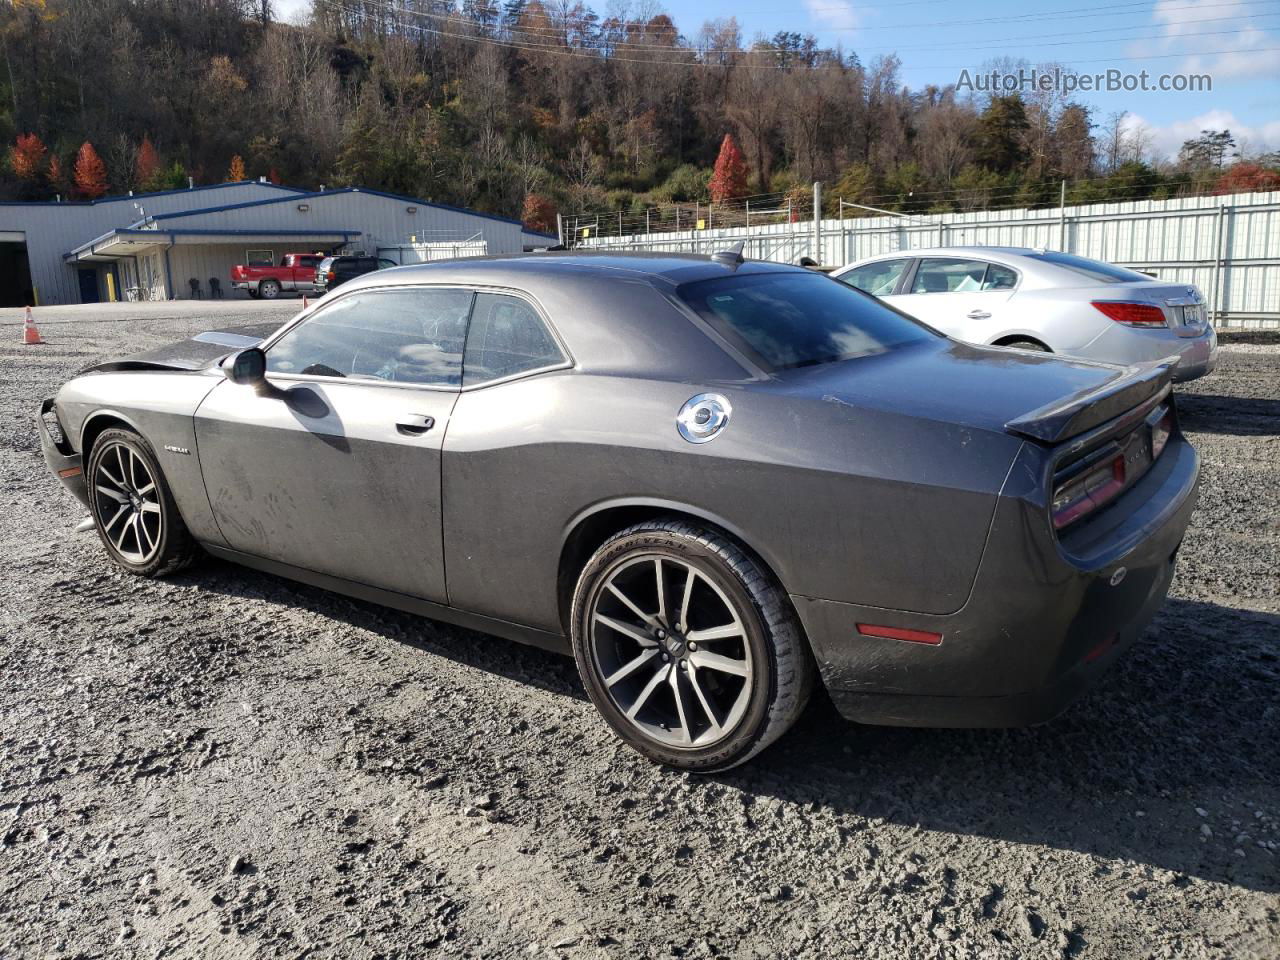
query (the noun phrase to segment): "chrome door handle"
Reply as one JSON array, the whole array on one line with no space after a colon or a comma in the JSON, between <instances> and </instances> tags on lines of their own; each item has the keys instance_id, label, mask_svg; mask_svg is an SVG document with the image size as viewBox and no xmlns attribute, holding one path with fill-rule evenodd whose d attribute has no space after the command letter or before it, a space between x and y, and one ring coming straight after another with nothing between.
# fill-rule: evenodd
<instances>
[{"instance_id":1,"label":"chrome door handle","mask_svg":"<svg viewBox=\"0 0 1280 960\"><path fill-rule=\"evenodd\" d=\"M426 434L434 425L434 418L426 415L405 415L396 421L396 428L399 433L412 436Z\"/></svg>"},{"instance_id":2,"label":"chrome door handle","mask_svg":"<svg viewBox=\"0 0 1280 960\"><path fill-rule=\"evenodd\" d=\"M991 313L980 309L973 309L966 315L972 319L985 319L990 318Z\"/></svg>"}]
</instances>

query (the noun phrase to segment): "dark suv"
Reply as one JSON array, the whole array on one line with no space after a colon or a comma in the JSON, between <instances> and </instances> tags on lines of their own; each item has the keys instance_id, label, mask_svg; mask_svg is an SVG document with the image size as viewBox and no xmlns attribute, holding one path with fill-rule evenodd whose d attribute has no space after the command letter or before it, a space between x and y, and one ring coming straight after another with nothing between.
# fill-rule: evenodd
<instances>
[{"instance_id":1,"label":"dark suv","mask_svg":"<svg viewBox=\"0 0 1280 960\"><path fill-rule=\"evenodd\" d=\"M322 292L326 292L355 277L384 268L399 266L390 259L367 256L333 256L326 258L318 265L315 278L315 285Z\"/></svg>"}]
</instances>

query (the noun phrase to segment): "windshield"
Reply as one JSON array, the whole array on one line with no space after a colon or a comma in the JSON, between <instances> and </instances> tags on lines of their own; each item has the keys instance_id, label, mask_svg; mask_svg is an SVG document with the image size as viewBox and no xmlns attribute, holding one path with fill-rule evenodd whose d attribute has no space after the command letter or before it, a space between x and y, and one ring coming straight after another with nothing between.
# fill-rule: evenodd
<instances>
[{"instance_id":1,"label":"windshield","mask_svg":"<svg viewBox=\"0 0 1280 960\"><path fill-rule=\"evenodd\" d=\"M774 369L812 365L883 352L936 337L933 332L841 282L811 271L733 276L682 285L677 292L681 299L723 333L747 346Z\"/></svg>"},{"instance_id":2,"label":"windshield","mask_svg":"<svg viewBox=\"0 0 1280 960\"><path fill-rule=\"evenodd\" d=\"M1094 281L1109 283L1147 281L1152 277L1116 265L1075 255L1054 251L1042 251L1028 254L1028 258L1049 263L1074 272Z\"/></svg>"}]
</instances>

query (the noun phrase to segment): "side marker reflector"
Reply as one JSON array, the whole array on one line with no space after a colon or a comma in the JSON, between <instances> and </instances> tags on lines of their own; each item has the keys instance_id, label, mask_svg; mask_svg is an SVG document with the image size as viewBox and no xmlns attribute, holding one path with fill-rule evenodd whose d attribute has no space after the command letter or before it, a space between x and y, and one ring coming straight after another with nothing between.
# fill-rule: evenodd
<instances>
[{"instance_id":1,"label":"side marker reflector","mask_svg":"<svg viewBox=\"0 0 1280 960\"><path fill-rule=\"evenodd\" d=\"M57 474L59 478L67 478L80 475L82 472L82 467L72 467L67 469L59 470Z\"/></svg>"},{"instance_id":2,"label":"side marker reflector","mask_svg":"<svg viewBox=\"0 0 1280 960\"><path fill-rule=\"evenodd\" d=\"M859 634L867 637L897 640L932 645L939 645L942 641L943 635L939 633L880 625L858 623L856 627Z\"/></svg>"}]
</instances>

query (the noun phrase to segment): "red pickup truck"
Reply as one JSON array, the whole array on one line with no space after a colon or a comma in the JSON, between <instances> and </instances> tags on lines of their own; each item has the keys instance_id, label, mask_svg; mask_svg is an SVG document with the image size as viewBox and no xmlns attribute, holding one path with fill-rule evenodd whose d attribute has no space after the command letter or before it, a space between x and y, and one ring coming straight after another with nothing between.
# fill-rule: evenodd
<instances>
[{"instance_id":1,"label":"red pickup truck","mask_svg":"<svg viewBox=\"0 0 1280 960\"><path fill-rule=\"evenodd\" d=\"M308 253L287 253L282 256L279 266L257 266L235 265L231 271L231 286L236 289L244 289L254 298L274 299L283 291L292 291L300 293L314 292L318 289L315 283L317 265L325 258L322 254Z\"/></svg>"}]
</instances>

